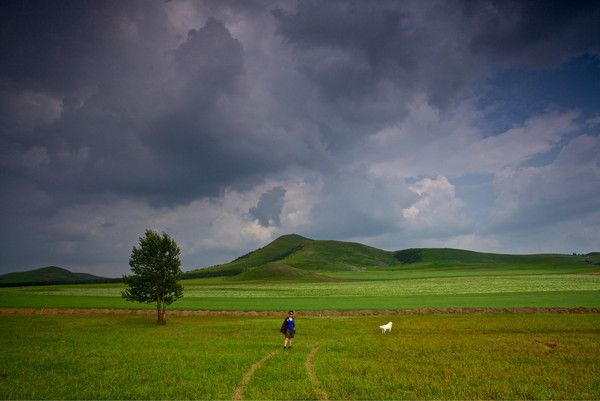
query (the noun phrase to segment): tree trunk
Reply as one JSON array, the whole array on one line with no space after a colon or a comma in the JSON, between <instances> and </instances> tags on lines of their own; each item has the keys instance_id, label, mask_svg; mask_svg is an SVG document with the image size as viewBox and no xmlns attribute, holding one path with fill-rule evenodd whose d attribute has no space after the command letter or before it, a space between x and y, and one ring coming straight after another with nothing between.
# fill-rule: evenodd
<instances>
[{"instance_id":1,"label":"tree trunk","mask_svg":"<svg viewBox=\"0 0 600 401\"><path fill-rule=\"evenodd\" d=\"M163 315L162 310L163 312L162 301L160 297L157 300L157 324L162 325L164 325L165 324Z\"/></svg>"},{"instance_id":2,"label":"tree trunk","mask_svg":"<svg viewBox=\"0 0 600 401\"><path fill-rule=\"evenodd\" d=\"M166 320L165 313L166 306L164 302L163 302L162 306L161 315L161 324L164 325L166 324Z\"/></svg>"}]
</instances>

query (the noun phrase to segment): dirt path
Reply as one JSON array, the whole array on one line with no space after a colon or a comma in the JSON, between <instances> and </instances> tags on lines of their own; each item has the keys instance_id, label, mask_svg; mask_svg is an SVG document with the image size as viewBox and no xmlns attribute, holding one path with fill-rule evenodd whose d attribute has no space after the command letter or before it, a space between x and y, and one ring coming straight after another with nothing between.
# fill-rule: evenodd
<instances>
[{"instance_id":1,"label":"dirt path","mask_svg":"<svg viewBox=\"0 0 600 401\"><path fill-rule=\"evenodd\" d=\"M255 371L259 368L269 359L279 352L279 350L275 350L270 353L257 362L253 364L250 368L245 374L240 383L239 383L232 396L232 400L242 400L246 386L252 377Z\"/></svg>"},{"instance_id":2,"label":"dirt path","mask_svg":"<svg viewBox=\"0 0 600 401\"><path fill-rule=\"evenodd\" d=\"M308 375L318 400L328 400L329 398L326 392L322 388L321 384L316 374L314 367L314 359L315 355L319 349L321 345L316 345L318 346L313 347L307 357L306 364Z\"/></svg>"},{"instance_id":3,"label":"dirt path","mask_svg":"<svg viewBox=\"0 0 600 401\"><path fill-rule=\"evenodd\" d=\"M365 316L388 315L408 315L441 314L488 313L567 313L571 314L594 313L600 313L600 308L584 307L567 308L563 307L528 307L506 308L461 308L451 307L449 308L424 308L405 310L361 310L339 311L332 310L312 311L301 311L302 316ZM45 314L52 315L63 314L67 315L122 314L153 315L157 312L152 310L118 309L86 309L64 308L0 308L0 314ZM234 316L257 317L277 317L285 315L288 311L221 311L199 310L167 310L167 316Z\"/></svg>"}]
</instances>

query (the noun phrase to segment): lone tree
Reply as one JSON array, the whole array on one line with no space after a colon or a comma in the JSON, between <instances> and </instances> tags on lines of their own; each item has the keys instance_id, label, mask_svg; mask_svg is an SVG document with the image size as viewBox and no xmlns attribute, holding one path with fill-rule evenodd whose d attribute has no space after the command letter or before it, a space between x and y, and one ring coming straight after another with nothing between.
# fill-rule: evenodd
<instances>
[{"instance_id":1,"label":"lone tree","mask_svg":"<svg viewBox=\"0 0 600 401\"><path fill-rule=\"evenodd\" d=\"M177 281L182 273L180 269L181 262L179 258L180 250L174 240L165 233L159 234L154 231L147 229L144 237L139 238L139 247L133 247L129 263L133 274L129 276L122 276L128 288L122 292L122 297L130 301L150 303L156 302L157 312L157 324L166 325L165 314L165 307L183 296L183 287Z\"/></svg>"}]
</instances>

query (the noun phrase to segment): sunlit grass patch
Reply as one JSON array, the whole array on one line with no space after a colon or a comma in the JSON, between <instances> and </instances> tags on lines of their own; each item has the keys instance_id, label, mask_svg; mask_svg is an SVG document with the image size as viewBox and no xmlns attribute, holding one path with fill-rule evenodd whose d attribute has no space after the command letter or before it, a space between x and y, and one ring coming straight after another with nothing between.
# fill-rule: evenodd
<instances>
[{"instance_id":1,"label":"sunlit grass patch","mask_svg":"<svg viewBox=\"0 0 600 401\"><path fill-rule=\"evenodd\" d=\"M252 326L249 330L245 324L224 318L212 318L208 324L192 319L170 319L164 330L159 330L151 319L145 316L118 317L114 316L73 317L37 316L4 316L2 328L2 380L0 384L0 399L159 399L163 398L186 399L224 399L230 397L237 382L246 369L268 349L272 335L260 321L246 321Z\"/></svg>"},{"instance_id":2,"label":"sunlit grass patch","mask_svg":"<svg viewBox=\"0 0 600 401\"><path fill-rule=\"evenodd\" d=\"M297 336L292 350L283 351L278 318L204 317L170 317L166 326L158 327L150 316L118 316L102 315L78 316L5 315L0 326L0 350L3 363L0 367L0 399L230 399L249 367L275 350L279 351L254 372L244 391L245 399L314 399L317 395L308 375L306 363L310 350L319 345L314 357L314 369L323 390L332 399L600 399L600 315L500 314L345 317L303 317L300 311L297 315ZM395 324L391 334L382 335L377 326L390 320Z\"/></svg>"},{"instance_id":3,"label":"sunlit grass patch","mask_svg":"<svg viewBox=\"0 0 600 401\"><path fill-rule=\"evenodd\" d=\"M597 343L600 333L598 316L586 317L581 321L579 316L534 315L483 316L432 316L424 319L420 318L396 319L393 335L382 335L372 328L387 319L363 318L348 332L350 325L339 325L342 331L338 340L328 344L316 358L316 368L323 384L333 399L508 399L597 398L600 388L594 377L600 372L600 356Z\"/></svg>"}]
</instances>

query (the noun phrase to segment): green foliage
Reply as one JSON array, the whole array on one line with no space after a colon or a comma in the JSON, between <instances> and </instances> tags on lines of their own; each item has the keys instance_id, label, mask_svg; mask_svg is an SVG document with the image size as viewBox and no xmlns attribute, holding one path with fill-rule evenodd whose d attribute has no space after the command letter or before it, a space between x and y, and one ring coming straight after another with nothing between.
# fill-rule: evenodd
<instances>
[{"instance_id":1,"label":"green foliage","mask_svg":"<svg viewBox=\"0 0 600 401\"><path fill-rule=\"evenodd\" d=\"M586 263L594 265L600 266L600 252L593 252L586 255L585 254L585 259Z\"/></svg>"},{"instance_id":2,"label":"green foliage","mask_svg":"<svg viewBox=\"0 0 600 401\"><path fill-rule=\"evenodd\" d=\"M183 286L177 282L182 273L180 269L181 262L179 258L180 250L174 240L165 233L161 235L151 230L146 230L145 236L139 238L139 248L133 247L129 263L132 269L133 275L122 277L127 286L126 290L122 292L122 296L129 301L133 301L149 303L156 303L158 318L156 323L165 324L165 307L183 296Z\"/></svg>"},{"instance_id":3,"label":"green foliage","mask_svg":"<svg viewBox=\"0 0 600 401\"><path fill-rule=\"evenodd\" d=\"M422 260L422 253L420 249L414 248L403 250L394 252L394 258L401 262L403 264L407 264L414 263L418 262Z\"/></svg>"}]
</instances>

